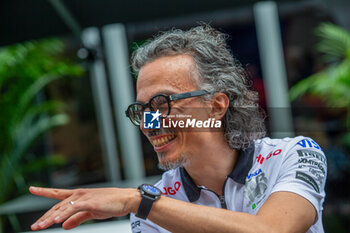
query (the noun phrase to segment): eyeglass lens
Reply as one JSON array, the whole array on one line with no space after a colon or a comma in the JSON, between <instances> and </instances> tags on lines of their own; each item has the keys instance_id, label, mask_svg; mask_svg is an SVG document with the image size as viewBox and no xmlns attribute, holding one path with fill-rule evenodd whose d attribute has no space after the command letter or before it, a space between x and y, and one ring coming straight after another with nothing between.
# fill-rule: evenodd
<instances>
[{"instance_id":1,"label":"eyeglass lens","mask_svg":"<svg viewBox=\"0 0 350 233\"><path fill-rule=\"evenodd\" d=\"M131 106L130 105L129 112L129 116L133 123L138 125L140 124L143 110L142 111L143 106L140 104L135 104Z\"/></svg>"},{"instance_id":2,"label":"eyeglass lens","mask_svg":"<svg viewBox=\"0 0 350 233\"><path fill-rule=\"evenodd\" d=\"M150 101L151 109L153 111L157 111L158 109L160 113L164 114L168 114L169 107L168 105L168 101L166 97L162 95L156 95L158 96L154 96Z\"/></svg>"},{"instance_id":3,"label":"eyeglass lens","mask_svg":"<svg viewBox=\"0 0 350 233\"><path fill-rule=\"evenodd\" d=\"M168 114L169 110L168 101L166 97L162 95L153 96L149 103L150 105L150 111L155 111L159 110L160 113L164 114ZM133 104L129 109L129 116L133 123L137 125L140 125L142 120L144 110L145 110L143 105L139 104Z\"/></svg>"}]
</instances>

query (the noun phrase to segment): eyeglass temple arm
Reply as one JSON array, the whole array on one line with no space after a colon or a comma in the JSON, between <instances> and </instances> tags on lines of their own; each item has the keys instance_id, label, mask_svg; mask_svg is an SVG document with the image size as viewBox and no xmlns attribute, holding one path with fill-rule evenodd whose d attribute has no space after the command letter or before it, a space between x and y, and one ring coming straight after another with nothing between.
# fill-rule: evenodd
<instances>
[{"instance_id":1,"label":"eyeglass temple arm","mask_svg":"<svg viewBox=\"0 0 350 233\"><path fill-rule=\"evenodd\" d=\"M184 93L176 94L169 96L170 100L176 100L188 98L200 96L208 93L207 91L203 90L198 90L200 91L196 91Z\"/></svg>"}]
</instances>

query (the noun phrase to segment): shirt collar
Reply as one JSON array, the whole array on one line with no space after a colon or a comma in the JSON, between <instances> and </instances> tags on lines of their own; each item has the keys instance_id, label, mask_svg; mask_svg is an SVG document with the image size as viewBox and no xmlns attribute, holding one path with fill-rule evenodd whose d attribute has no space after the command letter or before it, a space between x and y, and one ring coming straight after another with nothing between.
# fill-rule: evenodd
<instances>
[{"instance_id":1,"label":"shirt collar","mask_svg":"<svg viewBox=\"0 0 350 233\"><path fill-rule=\"evenodd\" d=\"M239 156L236 164L234 168L230 174L228 176L238 183L243 184L245 184L245 181L248 174L252 166L254 153L254 144L245 150L243 151L242 149L239 153Z\"/></svg>"},{"instance_id":2,"label":"shirt collar","mask_svg":"<svg viewBox=\"0 0 350 233\"><path fill-rule=\"evenodd\" d=\"M252 166L253 159L254 153L254 144L248 148L244 150L239 151L239 156L236 164L234 168L231 173L226 176L241 184L245 184L245 181L248 174ZM185 169L186 168L180 167L180 174L185 192L190 202L193 202L198 200L200 196L201 188L196 185L190 176Z\"/></svg>"}]
</instances>

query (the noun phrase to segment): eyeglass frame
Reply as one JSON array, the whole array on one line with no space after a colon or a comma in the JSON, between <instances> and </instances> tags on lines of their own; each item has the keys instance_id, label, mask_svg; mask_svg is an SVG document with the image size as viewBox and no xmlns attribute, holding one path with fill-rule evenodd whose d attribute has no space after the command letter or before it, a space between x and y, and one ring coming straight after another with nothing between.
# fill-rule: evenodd
<instances>
[{"instance_id":1,"label":"eyeglass frame","mask_svg":"<svg viewBox=\"0 0 350 233\"><path fill-rule=\"evenodd\" d=\"M135 105L139 105L142 106L142 110L140 111L144 112L145 109L148 108L152 111L156 110L151 106L151 101L155 98L159 96L160 96L164 97L167 101L168 107L168 113L165 115L169 115L171 111L171 102L176 100L185 99L189 98L202 96L206 94L210 94L211 93L205 90L196 90L198 91L193 91L189 92L174 94L173 95L159 94L155 95L150 98L149 102L144 104L139 102L135 102L129 105L126 111L125 112L126 117L128 117L131 122L136 126L138 126L142 123L141 122L137 124L130 118L129 111L130 108Z\"/></svg>"}]
</instances>

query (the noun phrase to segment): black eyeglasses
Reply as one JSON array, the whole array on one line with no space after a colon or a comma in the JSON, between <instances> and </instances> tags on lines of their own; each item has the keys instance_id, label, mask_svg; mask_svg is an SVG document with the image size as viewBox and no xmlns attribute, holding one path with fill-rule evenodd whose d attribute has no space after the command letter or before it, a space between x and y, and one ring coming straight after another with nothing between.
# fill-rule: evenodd
<instances>
[{"instance_id":1,"label":"black eyeglasses","mask_svg":"<svg viewBox=\"0 0 350 233\"><path fill-rule=\"evenodd\" d=\"M163 94L159 94L152 97L148 103L144 104L136 102L128 106L127 110L125 112L126 115L134 125L139 126L141 123L143 111L147 108L151 109L149 110L151 111L155 111L160 110L158 111L164 115L164 114L169 115L171 110L171 101L189 98L201 96L208 94L210 93L204 90L200 90L198 91L194 91L183 93L170 95L170 96Z\"/></svg>"}]
</instances>

